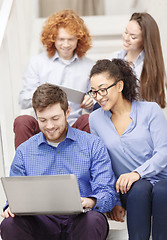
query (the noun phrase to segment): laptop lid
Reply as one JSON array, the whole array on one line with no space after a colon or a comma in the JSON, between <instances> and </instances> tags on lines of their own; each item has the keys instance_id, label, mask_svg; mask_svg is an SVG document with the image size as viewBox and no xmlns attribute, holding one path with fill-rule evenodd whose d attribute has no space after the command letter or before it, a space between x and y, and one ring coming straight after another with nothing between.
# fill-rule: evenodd
<instances>
[{"instance_id":1,"label":"laptop lid","mask_svg":"<svg viewBox=\"0 0 167 240\"><path fill-rule=\"evenodd\" d=\"M2 177L1 179L3 187L11 210L14 214L19 215L37 215L41 214L46 215L52 214L53 215L67 215L80 213L84 211L82 207L79 189L77 179L73 173L68 175L57 175L29 176L7 177Z\"/></svg>"},{"instance_id":2,"label":"laptop lid","mask_svg":"<svg viewBox=\"0 0 167 240\"><path fill-rule=\"evenodd\" d=\"M73 89L62 86L56 85L59 86L67 95L68 102L69 101L74 102L78 104L82 104L80 103L82 102L85 95L85 92L80 91Z\"/></svg>"}]
</instances>

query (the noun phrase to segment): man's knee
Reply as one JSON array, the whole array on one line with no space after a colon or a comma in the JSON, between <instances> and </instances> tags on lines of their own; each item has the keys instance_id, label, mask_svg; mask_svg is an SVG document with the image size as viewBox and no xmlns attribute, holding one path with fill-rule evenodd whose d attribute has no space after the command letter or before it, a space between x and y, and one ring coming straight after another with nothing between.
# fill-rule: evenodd
<instances>
[{"instance_id":1,"label":"man's knee","mask_svg":"<svg viewBox=\"0 0 167 240\"><path fill-rule=\"evenodd\" d=\"M15 219L11 217L8 218L6 218L1 222L0 229L2 239L6 239L6 234L7 236L8 232L12 233L12 229L16 227L13 225L15 225L13 220Z\"/></svg>"},{"instance_id":2,"label":"man's knee","mask_svg":"<svg viewBox=\"0 0 167 240\"><path fill-rule=\"evenodd\" d=\"M99 212L95 211L90 211L86 213L87 223L88 221L89 225L93 225L91 226L102 223L106 223L106 220L104 215Z\"/></svg>"},{"instance_id":3,"label":"man's knee","mask_svg":"<svg viewBox=\"0 0 167 240\"><path fill-rule=\"evenodd\" d=\"M90 133L89 122L89 114L84 114L82 115L81 115L73 125L72 127L79 129L86 132Z\"/></svg>"},{"instance_id":4,"label":"man's knee","mask_svg":"<svg viewBox=\"0 0 167 240\"><path fill-rule=\"evenodd\" d=\"M20 115L22 116L18 116L14 121L14 132L18 130L16 129L24 128L24 126L26 126L34 124L35 121L36 123L36 119L32 116L28 115Z\"/></svg>"},{"instance_id":5,"label":"man's knee","mask_svg":"<svg viewBox=\"0 0 167 240\"><path fill-rule=\"evenodd\" d=\"M34 135L40 132L39 126L37 120L33 117L29 115L24 115L17 117L14 122L14 130L13 128L15 135L15 148L17 148L20 144L24 142Z\"/></svg>"},{"instance_id":6,"label":"man's knee","mask_svg":"<svg viewBox=\"0 0 167 240\"><path fill-rule=\"evenodd\" d=\"M80 215L79 218L77 218L75 222L73 231L72 232L74 239L87 239L98 240L102 240L106 239L109 230L109 226L105 216L101 213L96 211L90 211L88 212Z\"/></svg>"},{"instance_id":7,"label":"man's knee","mask_svg":"<svg viewBox=\"0 0 167 240\"><path fill-rule=\"evenodd\" d=\"M34 233L34 224L33 217L29 216L23 217L25 216L15 216L14 218L12 217L7 218L3 220L0 227L1 235L2 239L6 240L10 240L15 239L20 240L24 239L29 240L35 239L32 237Z\"/></svg>"},{"instance_id":8,"label":"man's knee","mask_svg":"<svg viewBox=\"0 0 167 240\"><path fill-rule=\"evenodd\" d=\"M93 231L99 232L100 234L104 234L104 236L107 236L108 235L109 227L108 222L106 218L102 213L95 211L90 211L86 213L86 217L87 225L89 228L90 229Z\"/></svg>"}]
</instances>

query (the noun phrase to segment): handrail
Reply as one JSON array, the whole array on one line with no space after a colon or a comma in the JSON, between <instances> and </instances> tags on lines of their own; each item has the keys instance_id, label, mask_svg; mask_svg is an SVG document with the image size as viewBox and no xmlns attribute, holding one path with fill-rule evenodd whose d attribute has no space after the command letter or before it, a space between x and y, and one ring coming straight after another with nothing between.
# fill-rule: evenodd
<instances>
[{"instance_id":1,"label":"handrail","mask_svg":"<svg viewBox=\"0 0 167 240\"><path fill-rule=\"evenodd\" d=\"M5 33L5 32L7 25L9 16L11 11L12 5L14 1L15 0L4 0L2 4L2 6L0 12L0 48L2 44L2 43Z\"/></svg>"},{"instance_id":2,"label":"handrail","mask_svg":"<svg viewBox=\"0 0 167 240\"><path fill-rule=\"evenodd\" d=\"M9 169L10 165L8 159L9 159L8 154L8 147L5 128L5 120L3 114L0 114L0 142L2 150L2 158L3 164L2 162L3 168L4 177L5 175L6 177L9 173Z\"/></svg>"},{"instance_id":3,"label":"handrail","mask_svg":"<svg viewBox=\"0 0 167 240\"><path fill-rule=\"evenodd\" d=\"M2 162L3 167L3 171L5 176L9 174L9 153L6 129L6 124L5 119L6 121L6 115L3 114L3 110L2 109L0 116L0 139L2 146L2 158L3 164ZM2 3L0 11L0 50L2 50L0 53L4 54L3 43L5 35L7 31L9 20L14 0L4 0ZM6 55L6 52L5 53ZM1 59L2 61L2 58Z\"/></svg>"}]
</instances>

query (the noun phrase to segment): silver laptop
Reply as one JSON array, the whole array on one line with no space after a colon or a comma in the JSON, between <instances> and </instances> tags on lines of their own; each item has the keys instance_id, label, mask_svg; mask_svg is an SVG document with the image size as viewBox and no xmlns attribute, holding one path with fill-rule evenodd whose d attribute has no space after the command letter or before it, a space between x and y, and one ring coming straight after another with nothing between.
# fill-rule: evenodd
<instances>
[{"instance_id":1,"label":"silver laptop","mask_svg":"<svg viewBox=\"0 0 167 240\"><path fill-rule=\"evenodd\" d=\"M8 202L11 210L14 214L19 215L40 215L38 214L47 215L51 214L54 215L65 215L76 214L84 212L81 202L80 194L77 179L73 173L68 175L60 175L30 176L8 177L2 177L1 179Z\"/></svg>"},{"instance_id":2,"label":"silver laptop","mask_svg":"<svg viewBox=\"0 0 167 240\"><path fill-rule=\"evenodd\" d=\"M74 102L78 104L82 104L80 103L82 102L85 95L85 92L80 91L66 87L57 85L59 87L67 94L67 97L68 101Z\"/></svg>"}]
</instances>

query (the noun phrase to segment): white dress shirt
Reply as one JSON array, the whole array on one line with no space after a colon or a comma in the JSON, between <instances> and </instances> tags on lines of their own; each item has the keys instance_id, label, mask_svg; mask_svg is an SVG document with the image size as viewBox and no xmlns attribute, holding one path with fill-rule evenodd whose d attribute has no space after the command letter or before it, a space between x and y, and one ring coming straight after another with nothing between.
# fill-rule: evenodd
<instances>
[{"instance_id":1,"label":"white dress shirt","mask_svg":"<svg viewBox=\"0 0 167 240\"><path fill-rule=\"evenodd\" d=\"M71 88L80 91L87 93L90 89L90 84L89 77L90 71L95 62L85 57L80 58L75 54L71 60L67 61L60 58L57 52L53 57L49 58L46 51L42 53L31 58L30 62L28 65L23 78L23 88L19 95L19 104L22 109L26 109L32 107L32 98L33 94L37 87L44 83L49 83ZM71 112L68 121L70 125L73 125L74 123L82 113L82 108L81 110L80 105L72 102L68 102L71 108Z\"/></svg>"},{"instance_id":2,"label":"white dress shirt","mask_svg":"<svg viewBox=\"0 0 167 240\"><path fill-rule=\"evenodd\" d=\"M139 81L140 79L141 74L143 67L144 60L145 54L143 49L140 54L138 56L136 60L135 60L131 66L135 73ZM115 58L126 60L127 51L126 50L122 50L120 51L114 52L111 54L109 59L111 59L111 60Z\"/></svg>"}]
</instances>

